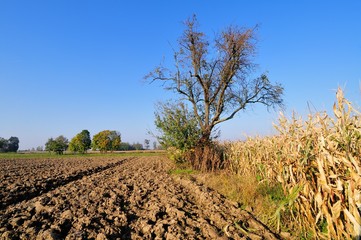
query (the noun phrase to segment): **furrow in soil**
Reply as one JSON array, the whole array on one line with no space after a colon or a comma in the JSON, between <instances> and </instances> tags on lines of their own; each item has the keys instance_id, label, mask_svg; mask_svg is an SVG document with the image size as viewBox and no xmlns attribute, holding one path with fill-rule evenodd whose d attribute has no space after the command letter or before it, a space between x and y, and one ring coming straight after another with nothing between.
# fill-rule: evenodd
<instances>
[{"instance_id":1,"label":"furrow in soil","mask_svg":"<svg viewBox=\"0 0 361 240\"><path fill-rule=\"evenodd\" d=\"M1 239L133 239L276 239L276 236L250 214L238 208L237 204L229 201L219 194L198 183L185 178L172 176L167 173L174 165L167 158L160 156L134 158L90 174L86 174L79 178L59 186L33 198L9 206L1 211L0 230Z\"/></svg>"}]
</instances>

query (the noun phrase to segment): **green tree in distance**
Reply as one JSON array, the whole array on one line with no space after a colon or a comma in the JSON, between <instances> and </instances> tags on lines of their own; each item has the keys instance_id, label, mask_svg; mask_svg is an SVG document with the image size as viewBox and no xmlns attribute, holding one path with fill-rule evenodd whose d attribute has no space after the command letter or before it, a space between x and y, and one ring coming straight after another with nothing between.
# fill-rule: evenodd
<instances>
[{"instance_id":1,"label":"green tree in distance","mask_svg":"<svg viewBox=\"0 0 361 240\"><path fill-rule=\"evenodd\" d=\"M73 152L78 152L82 154L87 153L85 152L91 148L91 141L90 134L88 130L83 130L74 137L71 140L69 144L69 150Z\"/></svg>"},{"instance_id":2,"label":"green tree in distance","mask_svg":"<svg viewBox=\"0 0 361 240\"><path fill-rule=\"evenodd\" d=\"M142 144L138 142L137 143L133 143L132 146L134 149L135 150L144 150L144 148Z\"/></svg>"},{"instance_id":3,"label":"green tree in distance","mask_svg":"<svg viewBox=\"0 0 361 240\"><path fill-rule=\"evenodd\" d=\"M6 152L8 148L8 141L5 139L1 137L0 138L0 152Z\"/></svg>"},{"instance_id":4,"label":"green tree in distance","mask_svg":"<svg viewBox=\"0 0 361 240\"><path fill-rule=\"evenodd\" d=\"M19 147L19 141L18 137L10 137L8 141L9 142L8 147L8 151L11 152L17 152L17 151Z\"/></svg>"},{"instance_id":5,"label":"green tree in distance","mask_svg":"<svg viewBox=\"0 0 361 240\"><path fill-rule=\"evenodd\" d=\"M18 137L14 137L12 136L7 140L1 137L0 138L0 152L17 152L17 151L19 147L19 141Z\"/></svg>"},{"instance_id":6,"label":"green tree in distance","mask_svg":"<svg viewBox=\"0 0 361 240\"><path fill-rule=\"evenodd\" d=\"M57 154L63 154L63 152L67 150L68 146L68 139L66 138L62 135L61 135L56 138L55 139L51 138L45 143L45 150L50 152L54 152Z\"/></svg>"},{"instance_id":7,"label":"green tree in distance","mask_svg":"<svg viewBox=\"0 0 361 240\"><path fill-rule=\"evenodd\" d=\"M119 150L121 143L121 134L119 132L115 131L110 131L110 137L109 135L111 142L111 151L114 151Z\"/></svg>"},{"instance_id":8,"label":"green tree in distance","mask_svg":"<svg viewBox=\"0 0 361 240\"><path fill-rule=\"evenodd\" d=\"M93 136L92 147L93 150L98 150L103 153L110 151L118 150L120 148L121 144L121 138L120 133L116 131L104 130Z\"/></svg>"}]
</instances>

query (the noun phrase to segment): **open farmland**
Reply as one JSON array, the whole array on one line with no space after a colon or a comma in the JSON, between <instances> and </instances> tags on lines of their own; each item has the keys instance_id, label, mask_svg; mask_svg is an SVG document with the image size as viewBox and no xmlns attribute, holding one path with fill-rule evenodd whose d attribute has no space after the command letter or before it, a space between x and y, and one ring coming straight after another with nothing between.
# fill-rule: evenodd
<instances>
[{"instance_id":1,"label":"open farmland","mask_svg":"<svg viewBox=\"0 0 361 240\"><path fill-rule=\"evenodd\" d=\"M175 167L165 156L129 157L119 155L112 157L91 157L87 156L70 159L65 158L51 159L24 159L0 160L1 195L0 226L0 233L1 239L148 239L251 239L277 239L272 233L249 213L240 209L236 203L227 200L219 194L192 180L178 176L169 175L168 171Z\"/></svg>"}]
</instances>

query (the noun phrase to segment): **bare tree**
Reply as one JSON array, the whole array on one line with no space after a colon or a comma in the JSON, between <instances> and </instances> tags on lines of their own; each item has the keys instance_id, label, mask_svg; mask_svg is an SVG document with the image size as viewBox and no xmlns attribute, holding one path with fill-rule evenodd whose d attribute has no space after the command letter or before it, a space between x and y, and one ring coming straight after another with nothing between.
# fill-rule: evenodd
<instances>
[{"instance_id":1,"label":"bare tree","mask_svg":"<svg viewBox=\"0 0 361 240\"><path fill-rule=\"evenodd\" d=\"M198 23L195 15L185 22L186 29L179 40L179 49L174 51L174 68L167 68L161 65L157 67L145 77L153 81L164 81L165 88L176 92L189 102L200 127L202 133L201 135L200 144L208 144L212 138L212 133L216 125L231 119L240 111L246 109L249 105L259 103L271 107L282 106L283 87L279 84L272 84L265 74L255 78L251 77L255 69L255 65L252 61L255 53L255 29L242 29L236 26L232 26L228 27L215 37L211 45L204 34L205 33L198 30Z\"/></svg>"},{"instance_id":2,"label":"bare tree","mask_svg":"<svg viewBox=\"0 0 361 240\"><path fill-rule=\"evenodd\" d=\"M145 139L144 142L144 146L146 150L148 150L150 146L150 140L149 139Z\"/></svg>"}]
</instances>

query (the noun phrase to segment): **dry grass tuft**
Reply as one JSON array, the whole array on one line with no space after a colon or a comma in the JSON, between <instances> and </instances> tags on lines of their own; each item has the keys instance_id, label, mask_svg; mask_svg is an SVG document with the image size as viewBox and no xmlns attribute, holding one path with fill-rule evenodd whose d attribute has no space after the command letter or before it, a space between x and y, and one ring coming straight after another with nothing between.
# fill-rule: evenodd
<instances>
[{"instance_id":1,"label":"dry grass tuft","mask_svg":"<svg viewBox=\"0 0 361 240\"><path fill-rule=\"evenodd\" d=\"M215 173L199 173L193 176L197 178L197 180L203 183L207 186L217 191L229 199L240 203L241 207L242 208L250 212L267 225L272 225L271 217L277 209L280 202L284 197L282 189L279 184L272 186L265 182L259 182L253 175L243 176L239 176L226 171L219 171Z\"/></svg>"}]
</instances>

